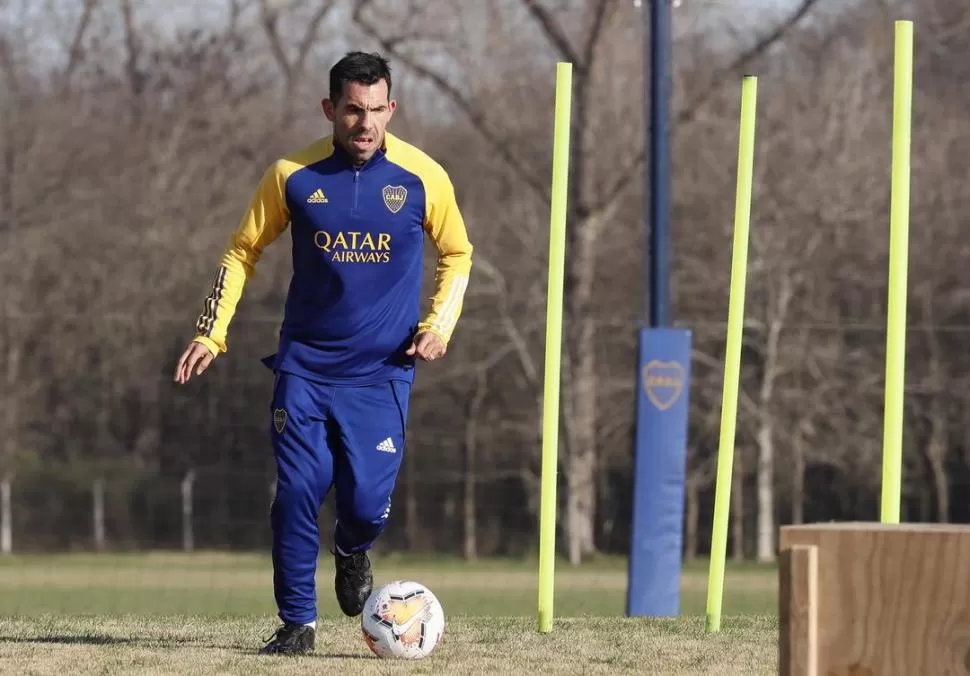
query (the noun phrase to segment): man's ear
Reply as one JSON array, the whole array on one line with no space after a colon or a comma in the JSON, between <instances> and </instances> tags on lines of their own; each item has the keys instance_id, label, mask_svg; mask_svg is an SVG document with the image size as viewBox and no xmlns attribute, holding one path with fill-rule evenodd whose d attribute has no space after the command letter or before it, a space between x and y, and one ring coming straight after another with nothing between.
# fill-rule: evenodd
<instances>
[{"instance_id":1,"label":"man's ear","mask_svg":"<svg viewBox=\"0 0 970 676\"><path fill-rule=\"evenodd\" d=\"M328 98L324 98L321 102L322 107L325 115L328 120L332 122L335 121L335 106L333 102Z\"/></svg>"}]
</instances>

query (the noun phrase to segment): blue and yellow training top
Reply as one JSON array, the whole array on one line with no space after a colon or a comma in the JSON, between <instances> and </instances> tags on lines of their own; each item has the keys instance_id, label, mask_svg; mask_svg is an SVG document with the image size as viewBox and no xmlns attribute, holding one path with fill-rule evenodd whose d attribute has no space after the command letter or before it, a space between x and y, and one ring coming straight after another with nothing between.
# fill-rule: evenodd
<instances>
[{"instance_id":1,"label":"blue and yellow training top","mask_svg":"<svg viewBox=\"0 0 970 676\"><path fill-rule=\"evenodd\" d=\"M449 343L462 309L471 266L472 249L449 176L440 165L421 150L386 132L384 144L369 161L358 168L330 135L275 161L265 172L225 252L198 322L196 339L216 354L227 351L227 331L246 281L251 278L262 251L291 225L293 268L277 353L265 362L273 368L327 383L364 385L395 378L413 379L413 358L404 354L417 330L431 331ZM427 234L439 253L429 315L420 319L423 246Z\"/></svg>"}]
</instances>

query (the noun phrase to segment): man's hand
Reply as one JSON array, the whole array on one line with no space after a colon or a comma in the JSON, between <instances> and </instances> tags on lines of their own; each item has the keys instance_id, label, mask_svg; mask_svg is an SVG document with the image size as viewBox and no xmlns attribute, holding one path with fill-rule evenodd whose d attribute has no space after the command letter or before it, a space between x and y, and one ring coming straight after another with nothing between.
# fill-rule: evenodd
<instances>
[{"instance_id":1,"label":"man's hand","mask_svg":"<svg viewBox=\"0 0 970 676\"><path fill-rule=\"evenodd\" d=\"M214 356L207 347L200 343L193 341L185 349L177 365L174 377L175 382L182 384L188 382L192 375L201 375L208 367L214 358Z\"/></svg>"},{"instance_id":2,"label":"man's hand","mask_svg":"<svg viewBox=\"0 0 970 676\"><path fill-rule=\"evenodd\" d=\"M406 353L410 356L416 356L426 361L432 361L445 355L446 351L446 346L442 339L432 332L426 332L418 333Z\"/></svg>"}]
</instances>

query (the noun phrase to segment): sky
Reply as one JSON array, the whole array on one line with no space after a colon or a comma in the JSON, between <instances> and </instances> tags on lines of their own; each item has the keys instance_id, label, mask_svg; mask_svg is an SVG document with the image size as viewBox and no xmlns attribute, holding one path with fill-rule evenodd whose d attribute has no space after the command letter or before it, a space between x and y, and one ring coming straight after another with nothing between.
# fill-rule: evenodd
<instances>
[{"instance_id":1,"label":"sky","mask_svg":"<svg viewBox=\"0 0 970 676\"><path fill-rule=\"evenodd\" d=\"M81 0L0 0L0 31L6 34L21 37L33 56L46 51L54 61L63 61L72 30L80 14ZM673 11L674 37L689 34L708 33L715 36L727 26L735 31L753 29L761 25L773 25L793 10L802 0L671 0L680 3ZM228 15L228 0L136 0L136 21L149 23L164 33L173 34L202 24L225 21ZM115 15L117 5L113 2L105 2ZM643 2L645 9L649 0L623 0L630 3ZM821 0L828 3L843 3L849 0ZM24 16L29 18L26 29L21 23ZM273 0L282 5L294 0ZM58 21L50 21L51 14L58 16Z\"/></svg>"},{"instance_id":2,"label":"sky","mask_svg":"<svg viewBox=\"0 0 970 676\"><path fill-rule=\"evenodd\" d=\"M189 27L210 21L223 19L226 15L228 3L224 0L137 0L136 13L149 15L154 24L169 29ZM714 23L728 19L738 20L740 13L767 12L768 16L778 14L798 4L799 0L671 0L678 5L675 12L684 12L702 5L709 20ZM78 13L82 0L0 0L0 21L10 26L10 18L25 11L29 14L40 14L54 8L57 13L67 16ZM648 3L648 0L625 0L633 4ZM286 4L290 0L275 0L280 4Z\"/></svg>"}]
</instances>

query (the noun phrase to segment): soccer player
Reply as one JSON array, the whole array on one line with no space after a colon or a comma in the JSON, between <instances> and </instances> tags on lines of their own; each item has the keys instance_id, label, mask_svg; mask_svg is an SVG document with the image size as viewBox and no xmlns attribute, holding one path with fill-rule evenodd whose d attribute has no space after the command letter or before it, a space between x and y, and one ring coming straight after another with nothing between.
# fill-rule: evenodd
<instances>
[{"instance_id":1,"label":"soccer player","mask_svg":"<svg viewBox=\"0 0 970 676\"><path fill-rule=\"evenodd\" d=\"M350 52L330 69L330 95L321 102L325 116L332 124L332 133L272 163L262 177L222 258L192 339L177 363L174 379L180 385L203 373L226 347L227 330L244 287L264 249L290 227L293 266L277 353L263 360L274 372L269 431L277 467L276 491L270 514L275 597L282 625L261 653L298 654L313 651L317 615L315 577L321 539L316 518L330 488L334 488L337 519L334 536L335 594L342 612L357 617L374 586L368 551L385 526L404 448L409 396L417 360L431 361L444 356L462 309L471 266L472 249L447 171L425 153L385 130L395 110L389 65L381 55ZM438 257L429 314L420 317L422 250L425 235L436 245Z\"/></svg>"}]
</instances>

